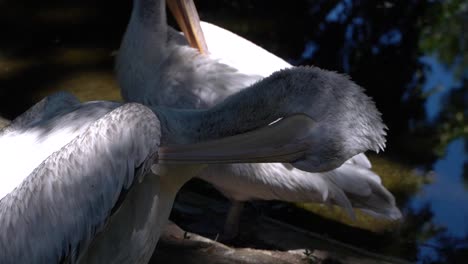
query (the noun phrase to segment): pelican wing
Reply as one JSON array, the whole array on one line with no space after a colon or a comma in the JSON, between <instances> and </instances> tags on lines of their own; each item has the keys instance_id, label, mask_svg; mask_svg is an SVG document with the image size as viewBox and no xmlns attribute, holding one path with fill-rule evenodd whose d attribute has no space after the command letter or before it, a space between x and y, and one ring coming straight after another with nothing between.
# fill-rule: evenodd
<instances>
[{"instance_id":1,"label":"pelican wing","mask_svg":"<svg viewBox=\"0 0 468 264\"><path fill-rule=\"evenodd\" d=\"M364 212L373 216L383 218L394 220L399 219L402 217L401 213L397 207L393 195L382 185L380 177L370 170L358 165L348 164L346 163L336 169L325 173L330 183L332 183L340 189L346 196L350 200L353 207L359 208ZM340 205L340 204L336 202L334 203Z\"/></svg>"},{"instance_id":2,"label":"pelican wing","mask_svg":"<svg viewBox=\"0 0 468 264\"><path fill-rule=\"evenodd\" d=\"M370 169L372 168L372 164L364 153L359 153L361 154L356 155L347 161L347 163L362 167L363 168Z\"/></svg>"},{"instance_id":3,"label":"pelican wing","mask_svg":"<svg viewBox=\"0 0 468 264\"><path fill-rule=\"evenodd\" d=\"M289 63L279 57L248 40L236 34L225 29L210 23L201 21L200 25L203 31L211 58L215 59L219 59L219 61L239 70L244 74L261 76L265 77L270 75L276 71L287 68L292 67Z\"/></svg>"},{"instance_id":4,"label":"pelican wing","mask_svg":"<svg viewBox=\"0 0 468 264\"><path fill-rule=\"evenodd\" d=\"M159 121L152 111L143 106L135 104L126 104L114 110L95 121L82 133L48 157L15 189L0 201L0 263L56 263L62 260L77 260L80 248L86 247L93 238L103 227L123 190L130 188L135 178L136 169L145 164L145 160L156 152L160 136ZM142 172L147 171L144 165Z\"/></svg>"},{"instance_id":5,"label":"pelican wing","mask_svg":"<svg viewBox=\"0 0 468 264\"><path fill-rule=\"evenodd\" d=\"M79 104L80 102L75 96L68 92L62 91L48 96L37 103L32 107L22 114L14 119L8 126L3 129L0 129L0 137L10 132L16 131L20 129L24 129L29 127L35 123L40 121L45 120L61 112L65 111L75 105Z\"/></svg>"},{"instance_id":6,"label":"pelican wing","mask_svg":"<svg viewBox=\"0 0 468 264\"><path fill-rule=\"evenodd\" d=\"M395 204L394 198L380 182L379 176L367 169L351 164L346 163L334 170L321 173L310 173L295 169L290 170L278 163L270 163L266 164L248 164L212 165L203 170L198 177L211 183L217 188L234 200L245 201L253 199L272 200L280 200L292 202L307 202L338 205L346 210L349 214L353 215L352 207L363 209L367 213L381 218L394 219L401 219L401 214Z\"/></svg>"},{"instance_id":7,"label":"pelican wing","mask_svg":"<svg viewBox=\"0 0 468 264\"><path fill-rule=\"evenodd\" d=\"M50 96L41 101L26 112L14 120L11 125L0 132L0 157L2 174L0 178L1 182L0 187L0 200L9 193L22 182L47 158L53 153L59 150L76 137L85 131L94 122L115 108L119 106L119 103L105 102L91 102L83 104L77 104L76 101L68 104L70 96L64 96L63 93Z\"/></svg>"},{"instance_id":8,"label":"pelican wing","mask_svg":"<svg viewBox=\"0 0 468 264\"><path fill-rule=\"evenodd\" d=\"M148 105L181 108L209 108L225 99L226 97L239 91L262 78L260 75L248 75L207 55L202 55L196 50L190 47L183 36L172 28L168 28L168 45L160 49L155 46L155 42L159 41L160 37L154 37L141 30L136 28L128 29L121 46L116 63L117 78L121 87L122 97L127 101L139 102Z\"/></svg>"}]
</instances>

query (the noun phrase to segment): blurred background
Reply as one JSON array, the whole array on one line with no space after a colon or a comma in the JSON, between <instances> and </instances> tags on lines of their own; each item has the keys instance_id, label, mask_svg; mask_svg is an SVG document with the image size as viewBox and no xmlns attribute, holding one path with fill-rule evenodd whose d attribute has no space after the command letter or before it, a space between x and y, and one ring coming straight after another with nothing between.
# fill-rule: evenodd
<instances>
[{"instance_id":1,"label":"blurred background","mask_svg":"<svg viewBox=\"0 0 468 264\"><path fill-rule=\"evenodd\" d=\"M382 177L384 184L395 196L405 218L401 223L387 223L374 220L360 214L354 222L338 209L306 204L291 205L277 202L260 203L254 208L261 208L262 213L279 220L376 253L389 255L420 263L468 263L468 126L466 118L468 109L468 2L463 0L431 1L298 0L292 1L252 0L195 0L201 19L218 25L241 35L294 65L313 65L347 74L373 97L389 129L387 148L383 154L369 154L376 172ZM103 1L83 0L52 1L0 0L0 116L11 120L45 96L57 90L68 90L83 100L121 100L113 74L113 63L131 11L132 0ZM175 213L172 218L184 221L182 216ZM182 223L183 228L190 228L190 223ZM204 188L194 183L193 188Z\"/></svg>"}]
</instances>

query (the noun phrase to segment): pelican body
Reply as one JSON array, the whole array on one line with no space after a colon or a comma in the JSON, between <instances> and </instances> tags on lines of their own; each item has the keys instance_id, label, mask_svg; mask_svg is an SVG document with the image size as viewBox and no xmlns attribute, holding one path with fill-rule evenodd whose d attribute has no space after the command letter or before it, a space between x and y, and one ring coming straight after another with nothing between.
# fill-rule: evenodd
<instances>
[{"instance_id":1,"label":"pelican body","mask_svg":"<svg viewBox=\"0 0 468 264\"><path fill-rule=\"evenodd\" d=\"M206 110L180 110L154 106L148 107L134 103L126 104L100 101L81 103L70 94L62 93L46 98L15 120L0 132L1 187L0 192L0 263L147 263L157 243L161 230L167 221L176 193L185 182L197 174L208 164L264 162L286 162L299 169L315 172L336 168L355 155L369 149L377 150L384 145L384 126L374 105L361 89L342 76L338 83L328 83L325 88L314 81L317 76L336 74L315 68L304 67L280 71ZM344 127L351 129L350 135L340 135ZM338 114L331 114L328 105L333 105ZM311 111L310 105L321 105ZM265 101L266 95L274 99Z\"/></svg>"},{"instance_id":2,"label":"pelican body","mask_svg":"<svg viewBox=\"0 0 468 264\"><path fill-rule=\"evenodd\" d=\"M228 31L205 22L201 24L203 30L197 29L190 30L197 22L191 21L181 25L189 41L200 47L200 38L193 36L193 32L204 32L208 48L201 48L204 54L189 46L184 36L167 25L165 3L161 0L144 1L134 0L133 10L117 57L116 70L122 96L126 101L137 102L150 106L162 106L186 109L206 109L221 102L234 93L242 93L244 89L276 71L293 67L288 63L248 41ZM401 219L401 213L395 205L394 197L382 186L380 177L370 170L371 164L363 152L355 152L353 157L338 169L330 171L331 167L322 167L318 173L305 172L280 163L211 165L201 171L198 177L212 184L225 195L234 201L246 201L252 199L275 199L294 202L313 202L339 205L353 215L352 207L360 208L371 215L391 219ZM290 111L306 113L320 126L330 126L333 119L338 118L345 122L340 123L340 131L334 135L346 141L347 137L352 138L368 130L382 131L383 127L378 128L373 125L380 123L380 117L365 126L356 125L363 120L350 118L350 114L364 114L368 111L375 111L375 106L368 97L356 98L356 94L350 93L335 95L333 91L338 87L352 87L361 93L362 89L342 75L312 67L310 78L305 81L309 90L312 86L324 96L319 100L307 103L298 97L298 108L290 104ZM229 236L234 236L237 231L236 220L239 216L234 206L228 216L225 232ZM262 101L264 108L276 103L278 97L274 92L252 97ZM335 142L321 140L324 135L315 135L316 148L333 148ZM176 2L189 3L193 1L169 0L173 10L182 5ZM282 95L286 98L297 92L284 87ZM341 104L356 107L341 110ZM179 21L187 20L188 14L181 18L175 17ZM186 14L186 11L175 11L174 14ZM229 120L235 120L238 116L228 116ZM308 89L298 93L310 94ZM294 85L302 86L297 81L293 80ZM380 145L376 150L382 149L384 145ZM244 112L249 116L255 113ZM331 155L326 158L335 159Z\"/></svg>"}]
</instances>

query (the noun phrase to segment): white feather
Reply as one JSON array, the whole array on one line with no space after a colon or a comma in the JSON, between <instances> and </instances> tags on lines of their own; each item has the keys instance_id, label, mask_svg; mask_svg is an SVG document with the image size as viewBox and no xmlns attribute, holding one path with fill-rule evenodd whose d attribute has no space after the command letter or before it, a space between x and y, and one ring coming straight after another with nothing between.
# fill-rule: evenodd
<instances>
[{"instance_id":1,"label":"white feather","mask_svg":"<svg viewBox=\"0 0 468 264\"><path fill-rule=\"evenodd\" d=\"M243 89L278 70L292 67L288 63L258 46L224 29L205 22L201 22L210 55L206 56L189 47L183 36L166 25L165 10L161 0L146 2L157 7L150 17L141 17L139 9L144 5L142 1L135 1L135 6L118 55L116 68L124 99L155 106L204 109L223 101L229 96ZM337 94L331 92L350 85L358 90L362 90L339 74L317 70L313 78L292 78L282 84L280 80L270 77L279 86L284 85L284 94L277 93L281 88L262 93L247 92L242 95L246 102L260 98L264 101L263 109L271 109L273 104L280 111L281 106L274 103L288 97L288 109L283 111L287 113L306 113L316 121L320 119L322 128L310 138L319 154L342 139L325 139L332 136L347 137L346 149L354 149L359 145L365 145L374 150L379 150L384 144L384 128L379 117L367 119L366 113L376 111L369 98L363 97L357 102L346 101L356 97L357 93ZM226 174L222 181L206 175L214 175L204 171L199 176L213 184L227 196L237 199L243 195L249 197L257 190L261 192L273 189L282 196L274 198L290 201L306 201L306 197L312 201L327 200L331 190L335 196L335 202L342 206L349 207L351 196L346 195L346 187L340 178L334 179L341 184L332 183L332 173L326 173L305 179L277 164L254 164L256 165L217 166L217 175ZM358 168L371 169L371 164L365 155L353 152L348 163L356 166L348 168L353 172L345 175L353 178L348 180L368 189L367 179L372 179L379 184L379 188L385 190L376 174ZM233 121L256 112L260 117L262 108L260 104L255 110L246 109L226 118L233 127L247 125ZM294 166L311 171L335 157L326 155L314 162L315 168L309 167L313 160L297 161ZM375 134L377 141L365 139L361 136L370 132ZM273 193L269 192L250 198L269 199ZM383 199L381 207L395 207L395 204ZM323 92L322 100L313 102L309 100L314 94L318 97ZM338 105L352 106L357 108L340 111ZM331 97L344 99L341 103L331 102L328 92ZM335 124L341 124L340 132L332 133ZM325 121L340 115L344 118L339 121ZM262 180L272 175L276 176L268 181ZM311 91L311 86L316 86L317 90ZM228 98L222 105L227 106ZM144 22L151 19L152 23ZM230 173L235 168L236 173ZM335 167L341 164L336 162ZM236 102L240 100L238 95ZM362 126L356 125L362 122Z\"/></svg>"},{"instance_id":2,"label":"white feather","mask_svg":"<svg viewBox=\"0 0 468 264\"><path fill-rule=\"evenodd\" d=\"M13 168L8 172L24 179L19 185L0 200L0 263L25 263L31 261L43 263L55 263L66 257L76 259L79 247L85 247L102 227L109 215L122 190L132 182L134 170L140 166L147 156L156 150L158 143L159 124L154 114L141 106L133 105L124 105L94 122L87 117L82 119L83 128L79 129L75 127L79 121L68 127L47 126L58 120L69 120L67 115L61 115L35 127L30 137L27 136L28 130L21 132L19 138L28 140L40 149L29 147L29 152L24 152L22 157L15 156L19 161L40 163L38 165L20 164L14 160L8 160L18 165L17 171ZM88 106L95 109L96 105L88 104L68 114L74 116ZM11 140L15 136L13 132L1 139ZM18 170L22 165L26 165L27 169ZM50 127L52 131L39 131ZM3 173L2 178L10 175ZM136 119L142 122L135 124ZM15 172L27 173L22 175ZM65 122L59 124L70 124Z\"/></svg>"}]
</instances>

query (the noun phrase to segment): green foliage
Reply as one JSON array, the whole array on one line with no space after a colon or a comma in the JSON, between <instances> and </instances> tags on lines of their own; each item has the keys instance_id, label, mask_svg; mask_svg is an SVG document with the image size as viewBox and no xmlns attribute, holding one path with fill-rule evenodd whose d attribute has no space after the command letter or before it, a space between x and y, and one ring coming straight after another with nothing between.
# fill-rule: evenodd
<instances>
[{"instance_id":1,"label":"green foliage","mask_svg":"<svg viewBox=\"0 0 468 264\"><path fill-rule=\"evenodd\" d=\"M461 0L447 0L438 2L430 8L424 20L419 44L422 51L427 54L433 53L437 54L439 60L448 65L452 65L461 59L457 68L456 74L459 78L468 65L468 42L464 33L468 28L468 2Z\"/></svg>"},{"instance_id":2,"label":"green foliage","mask_svg":"<svg viewBox=\"0 0 468 264\"><path fill-rule=\"evenodd\" d=\"M468 138L468 125L465 117L468 113L466 102L468 95L467 79L468 75L468 40L465 33L468 29L468 2L461 0L448 0L444 1L438 1L429 8L424 17L419 43L420 50L426 54L434 54L438 60L449 67L453 67L454 79L462 81L462 87L458 89L451 89L444 97L441 111L435 123L435 129L437 141L433 151L437 156L443 156L447 145L454 139L462 137Z\"/></svg>"}]
</instances>

